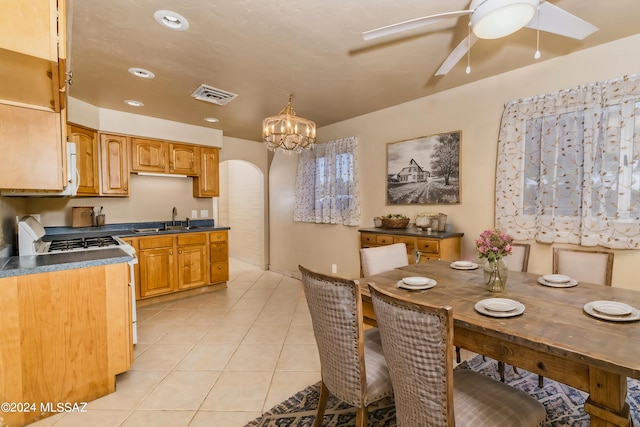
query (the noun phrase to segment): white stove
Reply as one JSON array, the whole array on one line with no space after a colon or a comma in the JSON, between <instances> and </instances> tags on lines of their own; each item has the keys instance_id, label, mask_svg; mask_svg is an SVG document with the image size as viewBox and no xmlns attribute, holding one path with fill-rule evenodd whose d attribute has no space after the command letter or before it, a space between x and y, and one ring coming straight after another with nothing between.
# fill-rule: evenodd
<instances>
[{"instance_id":1,"label":"white stove","mask_svg":"<svg viewBox=\"0 0 640 427\"><path fill-rule=\"evenodd\" d=\"M130 271L130 286L132 294L132 319L133 343L137 344L137 321L136 306L134 265L138 263L135 249L117 236L104 235L100 236L76 237L46 241L41 240L47 234L41 223L31 216L26 216L19 221L18 226L18 250L20 256L39 255L46 255L60 253L76 252L100 250L114 248L120 248L133 258L129 263Z\"/></svg>"}]
</instances>

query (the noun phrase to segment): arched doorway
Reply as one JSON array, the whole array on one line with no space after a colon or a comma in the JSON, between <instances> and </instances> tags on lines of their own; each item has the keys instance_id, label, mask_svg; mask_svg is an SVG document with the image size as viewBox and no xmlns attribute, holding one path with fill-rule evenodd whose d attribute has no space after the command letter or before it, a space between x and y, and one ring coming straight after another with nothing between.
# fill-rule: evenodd
<instances>
[{"instance_id":1,"label":"arched doorway","mask_svg":"<svg viewBox=\"0 0 640 427\"><path fill-rule=\"evenodd\" d=\"M220 196L218 202L218 224L227 225L231 228L229 235L229 257L265 269L267 268L267 260L265 238L265 180L263 172L252 163L242 160L228 160L220 163Z\"/></svg>"}]
</instances>

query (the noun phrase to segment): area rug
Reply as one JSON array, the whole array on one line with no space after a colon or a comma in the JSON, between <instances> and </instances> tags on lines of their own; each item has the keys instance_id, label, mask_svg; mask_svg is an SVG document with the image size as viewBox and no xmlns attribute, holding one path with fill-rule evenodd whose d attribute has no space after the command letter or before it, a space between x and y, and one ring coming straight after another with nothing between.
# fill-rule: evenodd
<instances>
[{"instance_id":1,"label":"area rug","mask_svg":"<svg viewBox=\"0 0 640 427\"><path fill-rule=\"evenodd\" d=\"M517 375L510 365L506 366L505 379L508 384L524 391L537 398L547 409L547 421L546 426L553 427L567 426L572 427L585 427L590 425L589 418L583 409L586 394L566 385L544 378L544 388L538 388L538 376L520 368ZM317 383L306 388L249 423L244 427L309 427L313 425L319 396L320 383ZM355 425L355 409L330 395L325 414L323 427L347 427ZM394 402L392 398L388 398L371 405L369 409L369 427L396 427ZM488 358L484 361L482 356L478 356L459 365L455 369L471 369L498 379L499 375L496 361ZM640 381L628 379L628 401L635 426L640 426Z\"/></svg>"}]
</instances>

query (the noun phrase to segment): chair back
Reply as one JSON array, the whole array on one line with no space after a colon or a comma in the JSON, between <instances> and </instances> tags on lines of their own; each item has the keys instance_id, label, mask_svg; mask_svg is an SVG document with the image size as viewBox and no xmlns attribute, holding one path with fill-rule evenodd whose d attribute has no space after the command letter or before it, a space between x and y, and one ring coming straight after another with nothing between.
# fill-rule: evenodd
<instances>
[{"instance_id":1,"label":"chair back","mask_svg":"<svg viewBox=\"0 0 640 427\"><path fill-rule=\"evenodd\" d=\"M397 426L455 426L453 402L453 315L450 307L438 307L412 303L394 296L379 288L374 284L369 284L373 304L380 331L384 352L392 379L396 409Z\"/></svg>"},{"instance_id":2,"label":"chair back","mask_svg":"<svg viewBox=\"0 0 640 427\"><path fill-rule=\"evenodd\" d=\"M361 407L363 391L366 387L366 377L364 361L364 344L362 314L362 302L358 284L351 280L320 274L299 266L300 272L320 358L322 379L326 386L335 396L353 406Z\"/></svg>"},{"instance_id":3,"label":"chair back","mask_svg":"<svg viewBox=\"0 0 640 427\"><path fill-rule=\"evenodd\" d=\"M524 243L512 243L512 248L511 255L504 257L505 262L507 263L508 269L512 271L516 271L527 272L528 268L529 257L530 249L530 244Z\"/></svg>"},{"instance_id":4,"label":"chair back","mask_svg":"<svg viewBox=\"0 0 640 427\"><path fill-rule=\"evenodd\" d=\"M408 259L407 248L405 243L398 243L394 244L360 249L363 275L368 276L375 275L382 272L405 266L409 264Z\"/></svg>"},{"instance_id":5,"label":"chair back","mask_svg":"<svg viewBox=\"0 0 640 427\"><path fill-rule=\"evenodd\" d=\"M571 249L553 248L553 273L566 275L572 277L580 282L584 282L611 286L612 282L612 277L614 253L605 251L588 251Z\"/></svg>"}]
</instances>

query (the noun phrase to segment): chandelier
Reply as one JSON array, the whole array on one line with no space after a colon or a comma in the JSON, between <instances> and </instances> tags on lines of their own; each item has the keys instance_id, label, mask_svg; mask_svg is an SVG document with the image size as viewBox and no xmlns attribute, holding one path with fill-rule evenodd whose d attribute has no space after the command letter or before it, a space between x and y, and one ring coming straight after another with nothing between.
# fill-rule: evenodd
<instances>
[{"instance_id":1,"label":"chandelier","mask_svg":"<svg viewBox=\"0 0 640 427\"><path fill-rule=\"evenodd\" d=\"M269 150L275 151L278 150L286 152L299 152L303 149L312 149L316 138L316 126L313 121L302 118L296 116L291 103L294 95L289 95L289 100L287 106L276 116L268 117L264 119L262 132L263 140Z\"/></svg>"}]
</instances>

